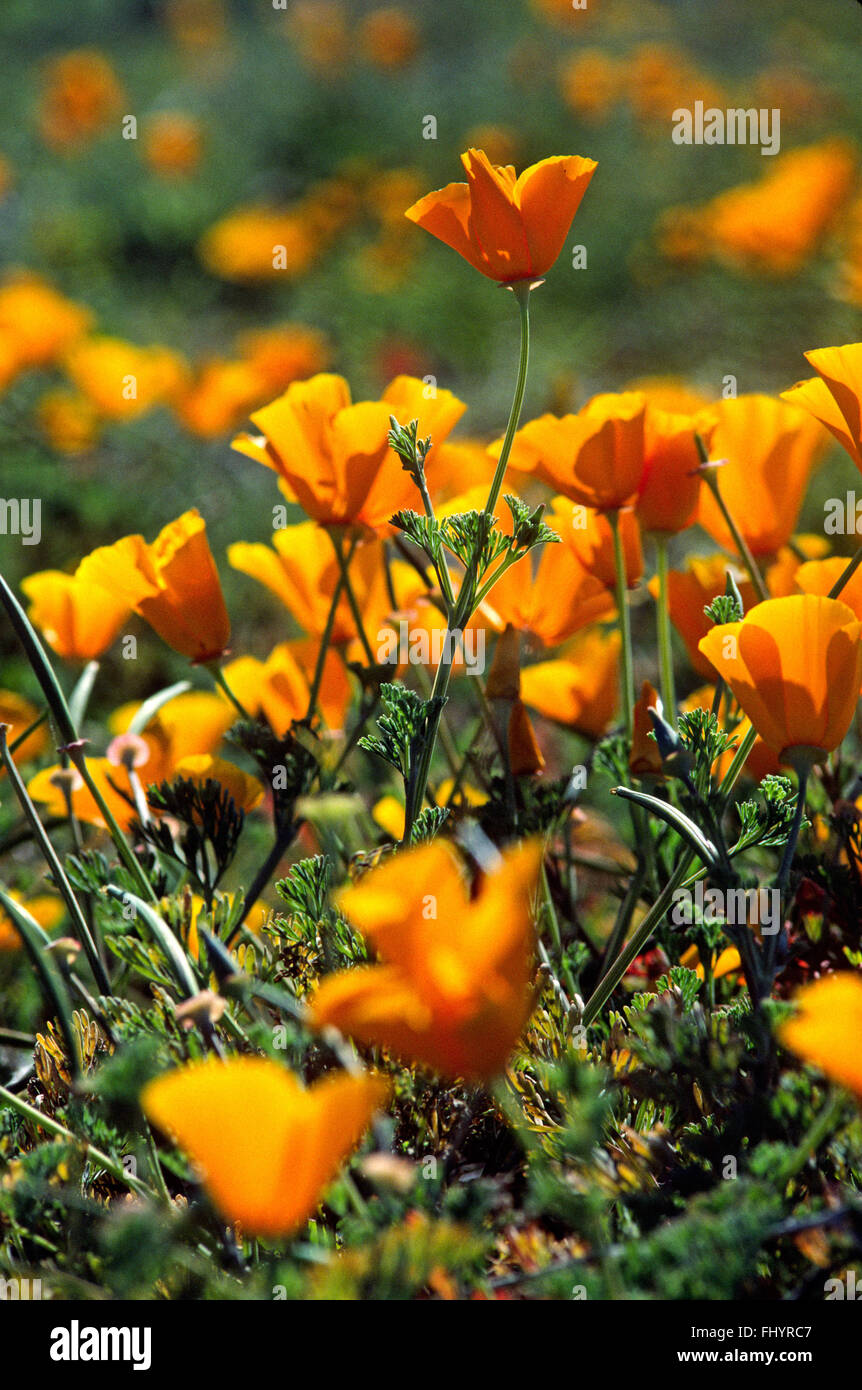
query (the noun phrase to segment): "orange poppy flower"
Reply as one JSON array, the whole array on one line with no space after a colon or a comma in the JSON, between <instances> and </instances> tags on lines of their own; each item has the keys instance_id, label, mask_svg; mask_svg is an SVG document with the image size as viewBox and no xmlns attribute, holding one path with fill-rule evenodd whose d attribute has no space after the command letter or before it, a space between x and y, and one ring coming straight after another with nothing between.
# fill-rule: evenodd
<instances>
[{"instance_id":1,"label":"orange poppy flower","mask_svg":"<svg viewBox=\"0 0 862 1390\"><path fill-rule=\"evenodd\" d=\"M54 930L63 919L66 909L62 899L47 894L37 895L28 899L18 892L13 890L8 895L22 906L31 917L48 932ZM0 953L19 950L22 945L22 939L11 919L4 910L0 907Z\"/></svg>"},{"instance_id":2,"label":"orange poppy flower","mask_svg":"<svg viewBox=\"0 0 862 1390\"><path fill-rule=\"evenodd\" d=\"M857 466L862 472L862 342L805 352L805 356L818 375L782 393L782 400L805 409L827 428L851 456Z\"/></svg>"},{"instance_id":3,"label":"orange poppy flower","mask_svg":"<svg viewBox=\"0 0 862 1390\"><path fill-rule=\"evenodd\" d=\"M186 177L193 173L199 165L202 153L203 139L201 125L192 115L179 111L161 111L151 118L145 129L142 150L144 161L152 172L164 178L173 179Z\"/></svg>"},{"instance_id":4,"label":"orange poppy flower","mask_svg":"<svg viewBox=\"0 0 862 1390\"><path fill-rule=\"evenodd\" d=\"M697 522L701 486L700 457L695 440L696 430L708 445L713 432L712 417L671 413L648 404L645 420L644 463L635 509L640 526L648 532L677 533Z\"/></svg>"},{"instance_id":5,"label":"orange poppy flower","mask_svg":"<svg viewBox=\"0 0 862 1390\"><path fill-rule=\"evenodd\" d=\"M712 967L711 971L713 978L717 980L729 974L737 972L741 969L741 958L738 951L735 947L729 947L719 953L715 952L712 956ZM697 945L693 944L681 955L679 964L695 971L701 980L705 979L705 971Z\"/></svg>"},{"instance_id":6,"label":"orange poppy flower","mask_svg":"<svg viewBox=\"0 0 862 1390\"><path fill-rule=\"evenodd\" d=\"M267 399L271 392L268 382L258 369L250 362L218 359L211 359L199 364L193 379L174 404L174 409L178 419L189 432L201 438L216 438L233 430L246 418L249 412Z\"/></svg>"},{"instance_id":7,"label":"orange poppy flower","mask_svg":"<svg viewBox=\"0 0 862 1390\"><path fill-rule=\"evenodd\" d=\"M64 367L69 378L102 418L109 420L127 420L137 418L157 406L175 400L186 384L188 372L185 362L178 354L159 346L141 347L123 340L104 336L82 339L68 351Z\"/></svg>"},{"instance_id":8,"label":"orange poppy flower","mask_svg":"<svg viewBox=\"0 0 862 1390\"><path fill-rule=\"evenodd\" d=\"M848 561L845 557L830 557L823 559L808 561L798 567L795 574L795 582L799 590L807 594L827 596L847 567ZM862 620L862 571L857 568L840 592L840 602L847 605L858 619Z\"/></svg>"},{"instance_id":9,"label":"orange poppy flower","mask_svg":"<svg viewBox=\"0 0 862 1390\"><path fill-rule=\"evenodd\" d=\"M258 779L248 774L234 764L209 754L187 755L177 762L173 770L173 776L204 785L208 781L217 782L228 793L239 809L248 812L257 807L263 799L264 788Z\"/></svg>"},{"instance_id":10,"label":"orange poppy flower","mask_svg":"<svg viewBox=\"0 0 862 1390\"><path fill-rule=\"evenodd\" d=\"M532 1011L532 906L541 860L541 847L531 842L505 854L501 868L484 878L477 896L472 898L451 848L439 841L394 856L337 896L338 907L370 940L383 964L357 968L326 977L311 1002L312 1021L321 1028L331 1025L366 1044L383 1046L405 1060L417 1062L450 1077L486 1080L501 1072Z\"/></svg>"},{"instance_id":11,"label":"orange poppy flower","mask_svg":"<svg viewBox=\"0 0 862 1390\"><path fill-rule=\"evenodd\" d=\"M558 497L551 500L547 521L560 536L562 544L559 549L569 548L588 572L610 591L615 590L616 580L613 534L610 522L604 513L571 502L566 497ZM642 577L644 566L640 529L636 513L628 508L619 513L619 525L628 588L634 588Z\"/></svg>"},{"instance_id":12,"label":"orange poppy flower","mask_svg":"<svg viewBox=\"0 0 862 1390\"><path fill-rule=\"evenodd\" d=\"M21 588L29 600L28 617L41 633L52 650L65 660L86 661L98 658L110 647L131 614L131 606L123 595L114 593L89 579L89 570L85 560L72 576L60 571L42 571L26 577L21 581Z\"/></svg>"},{"instance_id":13,"label":"orange poppy flower","mask_svg":"<svg viewBox=\"0 0 862 1390\"><path fill-rule=\"evenodd\" d=\"M416 55L419 45L419 36L414 20L408 12L398 6L388 6L371 11L364 19L360 27L360 45L363 56L376 66L386 69L397 69L409 63Z\"/></svg>"},{"instance_id":14,"label":"orange poppy flower","mask_svg":"<svg viewBox=\"0 0 862 1390\"><path fill-rule=\"evenodd\" d=\"M718 402L710 410L716 421L711 446L712 459L724 461L717 478L722 497L754 556L773 554L787 543L795 528L811 472L823 453L827 438L816 423L794 407L763 395L746 395ZM733 551L734 541L709 487L702 488L698 521L717 543Z\"/></svg>"},{"instance_id":15,"label":"orange poppy flower","mask_svg":"<svg viewBox=\"0 0 862 1390\"><path fill-rule=\"evenodd\" d=\"M294 382L282 396L250 417L261 432L259 436L239 435L232 447L275 471L286 486L288 497L299 502L309 517L323 525L364 525L374 530L387 531L389 517L401 507L414 505L417 499L416 487L389 446L390 414L404 423L417 418L419 437L431 436L436 443L445 439L467 407L449 391L441 390L428 398L426 385L416 378L400 377L390 383L379 402L352 403L349 386L342 377L321 373L308 381ZM433 480L433 447L428 459L429 477Z\"/></svg>"},{"instance_id":16,"label":"orange poppy flower","mask_svg":"<svg viewBox=\"0 0 862 1390\"><path fill-rule=\"evenodd\" d=\"M61 54L50 61L45 70L39 113L39 130L46 143L55 149L70 150L83 146L104 130L121 113L124 94L116 74L108 59L99 50L82 48Z\"/></svg>"},{"instance_id":17,"label":"orange poppy flower","mask_svg":"<svg viewBox=\"0 0 862 1390\"><path fill-rule=\"evenodd\" d=\"M86 397L75 391L60 388L43 393L38 402L35 414L40 430L52 448L59 452L73 456L85 453L93 447L99 436L101 425L96 409Z\"/></svg>"},{"instance_id":18,"label":"orange poppy flower","mask_svg":"<svg viewBox=\"0 0 862 1390\"><path fill-rule=\"evenodd\" d=\"M0 723L8 726L7 735L10 746L37 719L39 712L31 702L12 691L0 689ZM24 741L14 754L14 763L22 764L37 758L48 745L48 732L45 722L30 735ZM5 767L0 766L0 777L5 776Z\"/></svg>"},{"instance_id":19,"label":"orange poppy flower","mask_svg":"<svg viewBox=\"0 0 862 1390\"><path fill-rule=\"evenodd\" d=\"M849 607L839 601L807 594L768 600L755 606L741 622L715 626L698 645L728 686L760 735L779 756L802 747L829 753L843 741L854 715L862 676L862 626Z\"/></svg>"},{"instance_id":20,"label":"orange poppy flower","mask_svg":"<svg viewBox=\"0 0 862 1390\"><path fill-rule=\"evenodd\" d=\"M58 361L70 346L85 333L91 322L90 312L62 296L50 285L39 277L28 275L10 279L0 287L0 339L11 342L16 369L50 365Z\"/></svg>"},{"instance_id":21,"label":"orange poppy flower","mask_svg":"<svg viewBox=\"0 0 862 1390\"><path fill-rule=\"evenodd\" d=\"M794 998L800 1012L780 1025L779 1036L781 1043L805 1061L818 1067L828 1077L853 1092L862 1102L862 1054L855 1044L862 1030L862 978L857 972L841 971L825 976L802 988Z\"/></svg>"},{"instance_id":22,"label":"orange poppy flower","mask_svg":"<svg viewBox=\"0 0 862 1390\"><path fill-rule=\"evenodd\" d=\"M141 1106L148 1118L176 1140L197 1166L210 1197L224 1218L239 1224L246 1235L275 1238L292 1234L311 1216L340 1165L358 1143L377 1109L386 1103L389 1087L382 1078L341 1074L328 1077L306 1089L284 1068L270 1059L236 1055L225 1061L213 1058L178 1068L148 1083L141 1095Z\"/></svg>"},{"instance_id":23,"label":"orange poppy flower","mask_svg":"<svg viewBox=\"0 0 862 1390\"><path fill-rule=\"evenodd\" d=\"M331 356L331 348L325 336L317 330L301 323L284 322L267 328L247 331L237 335L236 346L241 358L265 381L271 392L284 391L293 380L308 378L324 370Z\"/></svg>"},{"instance_id":24,"label":"orange poppy flower","mask_svg":"<svg viewBox=\"0 0 862 1390\"><path fill-rule=\"evenodd\" d=\"M562 649L560 658L525 667L521 672L521 696L526 705L558 723L597 738L605 732L615 713L618 697L618 669L621 645L620 634L615 631L606 635L595 627L579 634Z\"/></svg>"},{"instance_id":25,"label":"orange poppy flower","mask_svg":"<svg viewBox=\"0 0 862 1390\"><path fill-rule=\"evenodd\" d=\"M66 796L62 787L68 787L71 797L72 813L79 822L101 828L107 828L100 809L77 770L54 765L40 770L26 784L31 799L43 805L48 815L64 818L68 815ZM120 828L127 829L137 814L125 770L109 761L108 757L87 757L87 768Z\"/></svg>"},{"instance_id":26,"label":"orange poppy flower","mask_svg":"<svg viewBox=\"0 0 862 1390\"><path fill-rule=\"evenodd\" d=\"M505 284L542 278L556 261L596 166L595 161L577 156L547 158L527 168L517 177L513 166L494 167L483 151L472 149L460 156L469 182L451 184L420 199L404 215L456 251L485 276Z\"/></svg>"},{"instance_id":27,"label":"orange poppy flower","mask_svg":"<svg viewBox=\"0 0 862 1390\"><path fill-rule=\"evenodd\" d=\"M596 395L577 415L558 417L546 415L530 422L516 433L509 461L511 468L532 474L575 503L602 511L618 510L632 505L636 500L644 467L646 398L638 393ZM502 440L490 447L498 457Z\"/></svg>"},{"instance_id":28,"label":"orange poppy flower","mask_svg":"<svg viewBox=\"0 0 862 1390\"><path fill-rule=\"evenodd\" d=\"M208 543L205 522L196 509L191 509L163 528L154 542L148 546L141 535L132 535L92 553L84 563L91 579L125 598L167 644L196 663L214 662L225 652L230 636L230 625L215 563Z\"/></svg>"}]
</instances>

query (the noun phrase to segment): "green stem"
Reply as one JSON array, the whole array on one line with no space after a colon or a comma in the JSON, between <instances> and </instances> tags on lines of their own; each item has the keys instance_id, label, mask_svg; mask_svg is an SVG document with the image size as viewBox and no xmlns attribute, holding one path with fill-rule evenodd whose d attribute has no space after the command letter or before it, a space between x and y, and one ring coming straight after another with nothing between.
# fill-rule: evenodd
<instances>
[{"instance_id":1,"label":"green stem","mask_svg":"<svg viewBox=\"0 0 862 1390\"><path fill-rule=\"evenodd\" d=\"M325 662L333 631L338 606L344 587L344 571L342 570L335 585L324 629L322 633L310 690L306 718L311 720L316 708L325 667ZM356 544L354 539L346 558L345 567L349 566Z\"/></svg>"},{"instance_id":2,"label":"green stem","mask_svg":"<svg viewBox=\"0 0 862 1390\"><path fill-rule=\"evenodd\" d=\"M70 759L76 769L81 775L103 818L116 847L121 860L134 879L142 894L154 902L158 901L156 893L141 867L116 819L91 774L81 746L77 744L67 748Z\"/></svg>"},{"instance_id":3,"label":"green stem","mask_svg":"<svg viewBox=\"0 0 862 1390\"><path fill-rule=\"evenodd\" d=\"M0 1085L0 1101L45 1132L60 1138L82 1150L88 1159L104 1169L116 1180L141 1196L154 1196L150 1188L123 1168L123 1164L87 1141L80 1138L71 1131L41 1111L30 1105L19 1096Z\"/></svg>"},{"instance_id":4,"label":"green stem","mask_svg":"<svg viewBox=\"0 0 862 1390\"><path fill-rule=\"evenodd\" d=\"M478 578L478 567L482 549L482 536L470 569L464 574L455 608L447 614L447 638L432 688L432 698L439 697L441 704L429 719L417 765L411 768L408 782L405 811L405 827L401 845L408 846L414 823L424 800L443 707L451 677L455 641L453 634L462 632L474 609ZM521 328L519 364L513 399L503 444L484 511L485 518L492 518L502 486L524 399L529 359L530 338L529 315L529 283L525 281L512 286L519 309Z\"/></svg>"},{"instance_id":5,"label":"green stem","mask_svg":"<svg viewBox=\"0 0 862 1390\"><path fill-rule=\"evenodd\" d=\"M626 946L604 975L586 1004L582 1020L585 1027L593 1022L632 963L645 947L656 926L660 923L672 901L674 893L682 883L693 855L690 851L686 851L661 893L633 934Z\"/></svg>"},{"instance_id":6,"label":"green stem","mask_svg":"<svg viewBox=\"0 0 862 1390\"><path fill-rule=\"evenodd\" d=\"M618 616L622 644L621 689L626 736L630 748L634 730L634 676L630 616L628 604L627 580L624 551L619 520L619 512L615 510L607 513L613 536Z\"/></svg>"},{"instance_id":7,"label":"green stem","mask_svg":"<svg viewBox=\"0 0 862 1390\"><path fill-rule=\"evenodd\" d=\"M738 527L721 494L717 475L714 470L708 469L704 475L706 483L713 495L751 580L760 601L765 601L770 597L762 576L746 541Z\"/></svg>"},{"instance_id":8,"label":"green stem","mask_svg":"<svg viewBox=\"0 0 862 1390\"><path fill-rule=\"evenodd\" d=\"M828 597L834 599L838 598L862 561L862 547L859 547L829 592Z\"/></svg>"},{"instance_id":9,"label":"green stem","mask_svg":"<svg viewBox=\"0 0 862 1390\"><path fill-rule=\"evenodd\" d=\"M350 580L348 566L349 558L345 557L341 540L333 530L329 532L335 552L341 575L343 587L347 597L359 639L362 645L368 665L372 667L377 664L367 636L358 603Z\"/></svg>"},{"instance_id":10,"label":"green stem","mask_svg":"<svg viewBox=\"0 0 862 1390\"><path fill-rule=\"evenodd\" d=\"M669 606L667 536L663 533L656 533L656 548L658 590L657 622L658 630L661 691L664 708L664 716L675 729L677 721L677 711L673 660L672 637Z\"/></svg>"},{"instance_id":11,"label":"green stem","mask_svg":"<svg viewBox=\"0 0 862 1390\"><path fill-rule=\"evenodd\" d=\"M798 787L793 819L789 835L785 845L779 872L775 884L779 891L783 894L788 884L790 872L803 817L808 778L810 769L805 766L801 766L798 775Z\"/></svg>"},{"instance_id":12,"label":"green stem","mask_svg":"<svg viewBox=\"0 0 862 1390\"><path fill-rule=\"evenodd\" d=\"M0 757L5 765L12 787L26 817L72 920L79 934L95 980L100 991L107 995L111 993L111 987L95 941L60 860L43 826L9 751L6 740L8 726L0 722Z\"/></svg>"},{"instance_id":13,"label":"green stem","mask_svg":"<svg viewBox=\"0 0 862 1390\"><path fill-rule=\"evenodd\" d=\"M583 1021L586 1026L594 1021L633 961L644 948L649 938L671 904L675 890L685 884L688 868L694 856L690 851L685 851L668 882L622 952L605 973L586 1005ZM749 754L756 735L752 728L743 740L719 788L719 809L726 804L733 786ZM698 874L692 878L692 882L702 875Z\"/></svg>"},{"instance_id":14,"label":"green stem","mask_svg":"<svg viewBox=\"0 0 862 1390\"><path fill-rule=\"evenodd\" d=\"M215 683L221 690L243 720L251 722L251 717L231 688L220 665L215 662L206 665Z\"/></svg>"},{"instance_id":15,"label":"green stem","mask_svg":"<svg viewBox=\"0 0 862 1390\"><path fill-rule=\"evenodd\" d=\"M485 509L486 514L492 514L499 497L512 445L517 429L524 398L529 361L530 341L529 299L530 287L529 281L521 281L512 287L520 313L521 335L519 364L514 395L503 443Z\"/></svg>"}]
</instances>

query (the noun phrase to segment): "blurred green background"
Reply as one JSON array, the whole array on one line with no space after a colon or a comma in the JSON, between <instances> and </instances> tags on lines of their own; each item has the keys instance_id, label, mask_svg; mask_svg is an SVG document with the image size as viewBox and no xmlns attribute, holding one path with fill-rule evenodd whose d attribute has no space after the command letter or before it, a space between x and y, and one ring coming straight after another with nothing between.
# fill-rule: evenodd
<instances>
[{"instance_id":1,"label":"blurred green background","mask_svg":"<svg viewBox=\"0 0 862 1390\"><path fill-rule=\"evenodd\" d=\"M587 246L587 269L574 270L566 250L534 301L534 348L526 411L574 409L596 390L613 390L646 373L678 374L714 397L730 372L742 391L781 389L806 374L803 349L860 338L860 308L835 292L849 247L852 199L846 198L795 274L773 276L708 258L688 265L663 255L654 230L665 209L703 203L732 186L762 178L776 164L753 147L675 146L665 105L716 91L731 105L782 105L782 153L836 136L862 140L859 91L862 6L844 0L591 0L583 12L559 0L413 0L375 43L375 4L303 0L277 8L268 0L79 0L68 6L5 0L0 10L0 154L9 170L0 208L0 256L7 269L35 272L94 314L96 332L175 349L193 361L233 357L236 333L290 320L325 332L332 344L331 369L346 374L358 399L376 395L398 370L433 374L470 404L459 433L493 438L505 424L516 357L516 318L510 298L417 228L383 223L374 178L400 170L411 198L460 176L459 152L483 136L519 167L553 153L584 153L600 164L569 239ZM275 500L272 476L229 449L230 429L216 439L195 438L165 408L104 429L95 446L72 456L55 451L40 432L35 413L45 391L63 381L61 370L22 373L0 395L3 495L43 497L43 538L38 549L0 536L3 569L16 581L27 569L73 566L85 551L133 530L148 535L191 505L202 509L223 577L241 649L263 655L283 634L272 601L223 559L229 541L267 539ZM239 206L295 204L327 180L356 191L356 207L305 273L250 282L227 279L204 266L199 242L210 227ZM97 50L110 65L122 94L100 130L76 148L59 148L44 136L44 100L53 62L78 49ZM135 114L141 133L159 111L182 111L200 126L200 160L182 177L164 177L146 164L139 140L122 139L122 116ZM838 456L816 480L808 509L820 527L820 498L853 483ZM571 69L586 55L614 73L607 99ZM154 680L183 666L155 643L146 643ZM657 101L650 85L650 53L670 90ZM426 115L437 118L437 140L422 138ZM402 61L392 62L391 34L401 34Z\"/></svg>"}]
</instances>

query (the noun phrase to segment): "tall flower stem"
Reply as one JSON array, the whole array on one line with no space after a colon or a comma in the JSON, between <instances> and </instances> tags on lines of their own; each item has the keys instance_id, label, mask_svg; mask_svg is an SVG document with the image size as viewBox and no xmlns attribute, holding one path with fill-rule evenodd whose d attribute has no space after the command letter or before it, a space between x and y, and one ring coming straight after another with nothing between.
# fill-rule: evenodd
<instances>
[{"instance_id":1,"label":"tall flower stem","mask_svg":"<svg viewBox=\"0 0 862 1390\"><path fill-rule=\"evenodd\" d=\"M640 954L671 904L677 887L686 886L686 875L694 855L691 851L685 849L666 885L633 934L627 945L607 969L586 1005L582 1021L585 1026L594 1021L635 958ZM719 788L720 806L725 804L751 750L756 735L752 728L743 740Z\"/></svg>"},{"instance_id":2,"label":"tall flower stem","mask_svg":"<svg viewBox=\"0 0 862 1390\"><path fill-rule=\"evenodd\" d=\"M223 693L243 720L250 722L252 718L230 686L221 667L216 663L212 663L208 668L215 683Z\"/></svg>"},{"instance_id":3,"label":"tall flower stem","mask_svg":"<svg viewBox=\"0 0 862 1390\"><path fill-rule=\"evenodd\" d=\"M6 739L8 726L0 722L0 754L14 791L40 848L80 938L99 990L106 995L110 993L110 983L89 925L78 902L61 862L44 828L8 749Z\"/></svg>"},{"instance_id":4,"label":"tall flower stem","mask_svg":"<svg viewBox=\"0 0 862 1390\"><path fill-rule=\"evenodd\" d=\"M834 599L838 598L862 561L862 547L859 547L850 560L840 576L829 592L828 597Z\"/></svg>"},{"instance_id":5,"label":"tall flower stem","mask_svg":"<svg viewBox=\"0 0 862 1390\"><path fill-rule=\"evenodd\" d=\"M333 532L329 532L333 544L342 580L343 588L346 594L359 639L362 645L367 662L370 667L376 666L376 660L366 633L360 609L350 579L348 565L349 557L345 557L342 540ZM349 553L352 556L354 546Z\"/></svg>"},{"instance_id":6,"label":"tall flower stem","mask_svg":"<svg viewBox=\"0 0 862 1390\"><path fill-rule=\"evenodd\" d=\"M462 632L474 609L481 550L481 544L476 550L470 570L464 574L456 603L447 616L447 630L440 662L437 668L431 694L432 700L438 701L430 712L424 737L415 766L411 767L406 790L405 825L401 846L409 845L413 826L424 801L442 711L447 695L457 641L455 635ZM530 282L524 281L512 286L520 314L521 333L519 362L514 393L504 440L484 511L488 529L501 490L512 445L517 429L523 404L528 369L530 341L529 310Z\"/></svg>"},{"instance_id":7,"label":"tall flower stem","mask_svg":"<svg viewBox=\"0 0 862 1390\"><path fill-rule=\"evenodd\" d=\"M668 587L668 570L667 537L662 533L657 533L655 538L658 587L657 623L658 629L661 695L664 707L664 716L675 729L677 721L677 714Z\"/></svg>"},{"instance_id":8,"label":"tall flower stem","mask_svg":"<svg viewBox=\"0 0 862 1390\"><path fill-rule=\"evenodd\" d=\"M710 466L704 469L704 481L709 488L717 504L739 554L748 573L760 601L769 599L769 593L755 560L745 539L721 494L716 467Z\"/></svg>"},{"instance_id":9,"label":"tall flower stem","mask_svg":"<svg viewBox=\"0 0 862 1390\"><path fill-rule=\"evenodd\" d=\"M519 420L524 398L529 361L530 341L530 328L529 305L530 281L521 281L511 287L515 296L520 313L521 336L519 365L514 395L503 443L485 509L486 514L492 514L498 500Z\"/></svg>"},{"instance_id":10,"label":"tall flower stem","mask_svg":"<svg viewBox=\"0 0 862 1390\"><path fill-rule=\"evenodd\" d=\"M607 513L612 532L616 578L616 591L619 625L622 643L621 690L626 736L630 747L634 729L634 674L630 616L628 604L627 579L624 550L619 522L619 512L615 510Z\"/></svg>"},{"instance_id":11,"label":"tall flower stem","mask_svg":"<svg viewBox=\"0 0 862 1390\"><path fill-rule=\"evenodd\" d=\"M344 576L352 558L357 542L353 540L345 560L344 569L340 571L333 593L324 629L322 633L310 690L306 718L310 719L313 715L318 701L325 665L326 656L332 637L338 605L344 589Z\"/></svg>"}]
</instances>

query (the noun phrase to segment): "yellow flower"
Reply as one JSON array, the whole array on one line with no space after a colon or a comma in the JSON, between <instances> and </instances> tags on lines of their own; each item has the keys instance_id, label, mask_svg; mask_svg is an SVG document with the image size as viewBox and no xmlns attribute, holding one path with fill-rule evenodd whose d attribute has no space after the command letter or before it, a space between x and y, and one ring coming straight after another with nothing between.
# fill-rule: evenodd
<instances>
[{"instance_id":1,"label":"yellow flower","mask_svg":"<svg viewBox=\"0 0 862 1390\"><path fill-rule=\"evenodd\" d=\"M248 774L234 764L208 754L196 754L177 760L173 772L175 778L183 778L203 785L208 781L215 781L226 790L240 810L249 811L258 806L263 799L264 789L258 779Z\"/></svg>"},{"instance_id":2,"label":"yellow flower","mask_svg":"<svg viewBox=\"0 0 862 1390\"><path fill-rule=\"evenodd\" d=\"M67 299L39 277L28 275L9 279L0 289L0 340L12 343L17 368L43 367L57 362L72 344L86 332L91 322L90 312Z\"/></svg>"},{"instance_id":3,"label":"yellow flower","mask_svg":"<svg viewBox=\"0 0 862 1390\"><path fill-rule=\"evenodd\" d=\"M501 867L484 878L478 896L470 898L461 870L450 848L441 841L395 855L337 896L338 907L369 938L383 964L357 968L326 977L311 1003L313 1022L320 1028L332 1025L366 1044L386 1047L403 1059L429 1066L445 1076L487 1080L501 1071L532 1011L532 909L542 849L533 842L506 853Z\"/></svg>"},{"instance_id":4,"label":"yellow flower","mask_svg":"<svg viewBox=\"0 0 862 1390\"><path fill-rule=\"evenodd\" d=\"M103 337L80 340L67 355L65 365L69 378L103 418L110 420L134 419L156 407L176 399L186 383L187 367L178 354L161 347L142 348L119 339Z\"/></svg>"},{"instance_id":5,"label":"yellow flower","mask_svg":"<svg viewBox=\"0 0 862 1390\"><path fill-rule=\"evenodd\" d=\"M23 907L34 920L48 932L53 931L63 919L65 908L62 899L46 894L38 895L28 898L13 889L8 895ZM22 944L22 940L11 918L0 907L0 953L18 950Z\"/></svg>"},{"instance_id":6,"label":"yellow flower","mask_svg":"<svg viewBox=\"0 0 862 1390\"><path fill-rule=\"evenodd\" d=\"M285 1068L268 1059L237 1055L225 1062L213 1058L176 1069L149 1083L142 1092L141 1105L148 1118L176 1140L197 1166L212 1201L226 1220L239 1223L245 1235L269 1238L283 1237L297 1231L313 1213L323 1192L387 1098L389 1085L379 1077L338 1074L305 1089Z\"/></svg>"},{"instance_id":7,"label":"yellow flower","mask_svg":"<svg viewBox=\"0 0 862 1390\"><path fill-rule=\"evenodd\" d=\"M840 745L852 721L862 680L862 626L850 608L839 601L807 594L767 600L755 606L740 622L714 626L698 646L728 686L766 744L780 756L799 748L828 752Z\"/></svg>"},{"instance_id":8,"label":"yellow flower","mask_svg":"<svg viewBox=\"0 0 862 1390\"><path fill-rule=\"evenodd\" d=\"M862 979L856 972L844 971L828 975L804 987L794 998L800 1010L797 1015L780 1026L779 1035L781 1043L805 1061L818 1067L832 1080L848 1088L862 1102L862 1057L858 1045L862 1022Z\"/></svg>"},{"instance_id":9,"label":"yellow flower","mask_svg":"<svg viewBox=\"0 0 862 1390\"><path fill-rule=\"evenodd\" d=\"M39 711L30 701L9 690L0 689L0 724L8 725L7 736L10 745L30 727L38 717ZM28 762L38 757L48 744L48 727L43 723L23 742L14 755L15 765ZM0 768L0 777L5 776L5 768Z\"/></svg>"},{"instance_id":10,"label":"yellow flower","mask_svg":"<svg viewBox=\"0 0 862 1390\"><path fill-rule=\"evenodd\" d=\"M148 167L159 176L167 179L187 177L195 171L200 163L203 142L200 123L188 113L172 111L163 111L155 115L146 123L142 149L143 158Z\"/></svg>"},{"instance_id":11,"label":"yellow flower","mask_svg":"<svg viewBox=\"0 0 862 1390\"><path fill-rule=\"evenodd\" d=\"M89 578L126 600L170 646L196 663L215 661L225 652L230 636L230 625L215 564L208 544L205 520L193 508L163 528L156 540L149 546L141 535L132 535L92 553L84 563Z\"/></svg>"},{"instance_id":12,"label":"yellow flower","mask_svg":"<svg viewBox=\"0 0 862 1390\"><path fill-rule=\"evenodd\" d=\"M404 423L417 419L419 438L430 435L437 444L446 438L466 408L450 391L442 390L429 398L424 382L402 375L389 384L379 402L352 403L348 384L342 377L321 373L307 381L293 383L283 395L250 417L260 431L260 436L239 435L232 447L275 471L309 517L323 525L358 525L385 532L392 512L415 501L415 486L388 444L391 414ZM428 456L429 480L433 488L434 448Z\"/></svg>"},{"instance_id":13,"label":"yellow flower","mask_svg":"<svg viewBox=\"0 0 862 1390\"><path fill-rule=\"evenodd\" d=\"M31 621L41 632L49 646L64 660L87 661L100 657L112 644L130 615L131 606L124 596L90 580L86 559L72 576L60 571L40 571L21 580L21 588L30 601L28 615Z\"/></svg>"}]
</instances>

